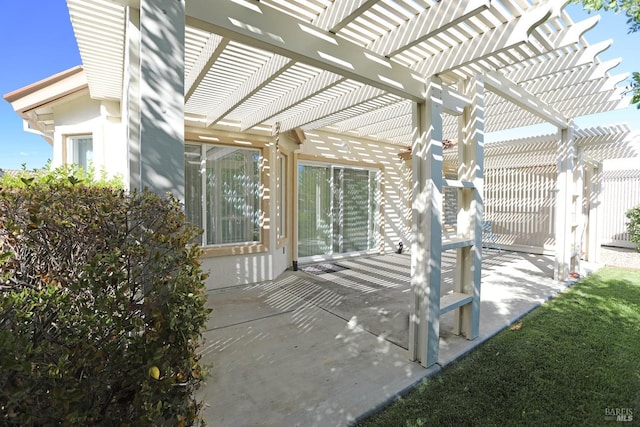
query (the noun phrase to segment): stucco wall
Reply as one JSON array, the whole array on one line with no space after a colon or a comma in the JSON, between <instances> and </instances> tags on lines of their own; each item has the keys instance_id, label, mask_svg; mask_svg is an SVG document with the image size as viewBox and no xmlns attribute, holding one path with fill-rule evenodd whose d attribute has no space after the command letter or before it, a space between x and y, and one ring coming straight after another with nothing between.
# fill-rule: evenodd
<instances>
[{"instance_id":1,"label":"stucco wall","mask_svg":"<svg viewBox=\"0 0 640 427\"><path fill-rule=\"evenodd\" d=\"M204 255L201 259L202 270L209 274L206 284L208 289L216 289L270 280L274 279L289 267L289 258L291 237L285 242L279 242L276 229L274 225L277 209L277 205L275 201L276 183L275 173L276 155L275 139L272 139L264 144L263 154L265 158L263 162L263 179L264 187L262 193L266 203L266 210L263 225L266 230L266 240L258 251L250 247L230 247L228 255ZM297 146L285 136L280 137L280 143L292 149ZM187 133L198 133L203 131L196 129L187 129ZM251 136L247 135L245 140L252 140Z\"/></svg>"},{"instance_id":2,"label":"stucco wall","mask_svg":"<svg viewBox=\"0 0 640 427\"><path fill-rule=\"evenodd\" d=\"M290 162L297 158L330 163L339 162L379 169L382 173L381 186L383 201L381 212L380 252L391 252L396 250L401 240L408 249L410 240L411 214L410 200L411 188L411 161L402 160L397 154L404 149L398 146L356 138L352 138L314 131L306 133L306 140L299 145L287 136L280 136L279 144L290 151ZM209 289L215 289L274 279L290 266L292 247L293 230L288 234L285 242L279 242L275 228L270 225L268 252L237 254L226 256L202 257L202 268L210 274L206 284ZM275 201L276 183L275 176L271 171L272 165L274 170L276 151L274 142L269 147L268 195L272 201L269 205L269 224L275 224L277 205ZM298 163L291 165L290 187L297 184L295 173ZM290 201L292 214L296 201L291 197ZM292 215L289 215L287 221L291 221Z\"/></svg>"},{"instance_id":3,"label":"stucco wall","mask_svg":"<svg viewBox=\"0 0 640 427\"><path fill-rule=\"evenodd\" d=\"M123 134L119 111L119 103L115 102L91 100L88 94L53 108L55 127L52 166L56 167L65 163L65 147L68 136L90 134L93 138L93 164L97 172L103 169L111 176L119 175L126 179L127 173L126 164L126 144Z\"/></svg>"}]
</instances>

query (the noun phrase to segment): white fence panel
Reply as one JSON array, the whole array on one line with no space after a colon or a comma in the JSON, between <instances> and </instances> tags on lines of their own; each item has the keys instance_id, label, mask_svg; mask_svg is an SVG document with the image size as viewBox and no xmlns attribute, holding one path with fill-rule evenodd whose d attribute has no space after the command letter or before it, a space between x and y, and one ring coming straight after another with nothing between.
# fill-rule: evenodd
<instances>
[{"instance_id":1,"label":"white fence panel","mask_svg":"<svg viewBox=\"0 0 640 427\"><path fill-rule=\"evenodd\" d=\"M626 225L628 221L625 214L630 209L640 205L640 169L632 169L628 170L612 170L603 172L602 202L600 206L602 219L601 236L601 244L605 245L634 248L635 244L631 242Z\"/></svg>"},{"instance_id":2,"label":"white fence panel","mask_svg":"<svg viewBox=\"0 0 640 427\"><path fill-rule=\"evenodd\" d=\"M541 166L489 168L485 170L485 220L490 221L496 242L503 248L536 252L551 251L555 245L555 189L557 177L557 171L555 165L539 165Z\"/></svg>"}]
</instances>

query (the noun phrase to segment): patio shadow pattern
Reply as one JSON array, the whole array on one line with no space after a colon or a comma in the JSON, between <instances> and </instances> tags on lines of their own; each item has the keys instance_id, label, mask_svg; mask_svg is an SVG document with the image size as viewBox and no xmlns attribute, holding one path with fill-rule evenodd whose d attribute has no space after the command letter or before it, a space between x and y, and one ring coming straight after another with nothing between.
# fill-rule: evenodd
<instances>
[{"instance_id":1,"label":"patio shadow pattern","mask_svg":"<svg viewBox=\"0 0 640 427\"><path fill-rule=\"evenodd\" d=\"M553 257L492 250L484 250L480 337L472 341L453 334L453 312L441 316L439 363L428 369L407 360L408 335L410 254L393 254L336 261L344 270L318 275L289 271L273 281L210 291L209 300L213 310L205 337L204 361L213 363L211 377L199 396L208 404L205 412L209 424L218 426L259 425L345 425L460 356L562 289L564 285L552 280ZM443 255L443 295L453 290L455 251L445 251Z\"/></svg>"}]
</instances>

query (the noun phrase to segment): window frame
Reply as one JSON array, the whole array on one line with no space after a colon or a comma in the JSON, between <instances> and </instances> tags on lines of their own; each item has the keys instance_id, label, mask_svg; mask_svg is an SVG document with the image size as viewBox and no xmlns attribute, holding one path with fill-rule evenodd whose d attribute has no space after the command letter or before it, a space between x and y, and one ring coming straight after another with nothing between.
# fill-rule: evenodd
<instances>
[{"instance_id":1,"label":"window frame","mask_svg":"<svg viewBox=\"0 0 640 427\"><path fill-rule=\"evenodd\" d=\"M93 154L94 152L94 137L92 132L85 133L69 134L64 136L64 140L65 142L63 146L64 151L63 154L64 164L69 165L77 165L87 171L93 166L94 158ZM78 148L78 141L82 139L91 139L91 158L86 160L86 165L82 165L76 161L78 153L77 146Z\"/></svg>"},{"instance_id":2,"label":"window frame","mask_svg":"<svg viewBox=\"0 0 640 427\"><path fill-rule=\"evenodd\" d=\"M384 186L382 178L384 167L376 163L361 162L338 159L329 159L316 156L304 155L299 155L296 163L295 172L296 197L295 202L296 216L299 216L299 191L298 187L299 181L299 170L300 166L324 167L329 168L332 182L334 168L365 170L375 173L379 179L375 179L376 187L375 191L379 199L375 201L376 209L373 213L374 228L373 233L373 237L374 243L371 249L349 252L334 252L332 249L330 254L311 255L299 257L298 260L302 262L328 260L346 256L353 256L374 254L383 251L384 229ZM299 237L296 245L300 244ZM331 203L333 204L333 194ZM299 227L298 223L295 227Z\"/></svg>"},{"instance_id":3,"label":"window frame","mask_svg":"<svg viewBox=\"0 0 640 427\"><path fill-rule=\"evenodd\" d=\"M268 182L268 158L266 154L266 144L262 141L239 141L234 139L222 137L212 137L205 135L191 134L187 133L185 140L185 162L186 160L186 146L199 146L201 167L206 160L204 156L204 146L230 147L241 149L257 150L259 158L258 163L260 180L259 185L259 203L258 208L260 241L215 244L207 245L203 243L206 237L204 233L198 243L201 248L201 257L225 256L232 255L267 252L269 245L269 228L264 219L269 211L269 202L266 189ZM201 218L204 226L206 215L206 175L201 173L201 198L200 205L202 209Z\"/></svg>"},{"instance_id":4,"label":"window frame","mask_svg":"<svg viewBox=\"0 0 640 427\"><path fill-rule=\"evenodd\" d=\"M276 216L275 221L276 225L277 249L287 245L289 233L289 224L286 222L291 218L289 210L290 203L290 198L286 191L291 187L290 180L291 174L290 167L291 157L289 153L279 148L276 151L276 165L277 169L276 178Z\"/></svg>"}]
</instances>

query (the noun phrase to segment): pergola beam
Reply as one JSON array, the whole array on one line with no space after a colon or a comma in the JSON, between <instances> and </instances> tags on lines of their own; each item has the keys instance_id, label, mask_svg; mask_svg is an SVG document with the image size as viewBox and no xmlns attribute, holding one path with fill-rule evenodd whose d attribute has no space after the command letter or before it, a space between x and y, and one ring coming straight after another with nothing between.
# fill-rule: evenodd
<instances>
[{"instance_id":1,"label":"pergola beam","mask_svg":"<svg viewBox=\"0 0 640 427\"><path fill-rule=\"evenodd\" d=\"M442 32L479 13L489 8L490 0L459 0L440 2L434 4L423 12L410 19L404 24L397 27L384 36L373 42L369 47L372 51L388 57L392 57L408 49L437 34Z\"/></svg>"},{"instance_id":2,"label":"pergola beam","mask_svg":"<svg viewBox=\"0 0 640 427\"><path fill-rule=\"evenodd\" d=\"M386 132L396 132L400 129L408 127L412 124L412 120L410 114L405 115L400 117L396 117L357 129L358 135L362 137L366 137L370 135L376 135L380 137L389 136Z\"/></svg>"},{"instance_id":3,"label":"pergola beam","mask_svg":"<svg viewBox=\"0 0 640 427\"><path fill-rule=\"evenodd\" d=\"M215 34L211 34L208 39L185 80L185 105L193 94L212 66L229 43L229 39L224 39L220 36Z\"/></svg>"},{"instance_id":4,"label":"pergola beam","mask_svg":"<svg viewBox=\"0 0 640 427\"><path fill-rule=\"evenodd\" d=\"M551 106L561 109L566 113L567 117L575 117L609 111L628 107L629 103L629 98L627 97L620 99L618 94L615 90L613 94L609 93L590 95L572 100L570 104L560 102ZM487 128L493 131L525 126L542 123L546 121L537 115L529 114L529 117L522 117L522 112L511 112L500 115L489 115L486 122ZM488 109L490 114L492 109Z\"/></svg>"},{"instance_id":5,"label":"pergola beam","mask_svg":"<svg viewBox=\"0 0 640 427\"><path fill-rule=\"evenodd\" d=\"M471 104L471 99L459 92L445 85L442 85L442 95L443 109L445 113L456 116L460 116L463 112L465 108Z\"/></svg>"},{"instance_id":6,"label":"pergola beam","mask_svg":"<svg viewBox=\"0 0 640 427\"><path fill-rule=\"evenodd\" d=\"M405 126L398 126L397 128L382 132L376 135L378 140L390 141L393 143L401 143L405 144L411 141L413 129L411 125Z\"/></svg>"},{"instance_id":7,"label":"pergola beam","mask_svg":"<svg viewBox=\"0 0 640 427\"><path fill-rule=\"evenodd\" d=\"M547 104L559 110L565 108L559 108L558 105L563 102L568 102L573 99L596 95L600 96L604 92L609 92L614 91L618 88L618 84L622 82L628 77L628 73L621 74L607 78L605 76L592 80L585 80L578 84L570 85L546 92L536 93L530 92L536 97L542 100ZM502 101L500 95L494 94L491 98L491 114L495 116L519 111L518 107L507 101Z\"/></svg>"},{"instance_id":8,"label":"pergola beam","mask_svg":"<svg viewBox=\"0 0 640 427\"><path fill-rule=\"evenodd\" d=\"M625 88L615 88L617 89L602 92L589 94L574 98L560 101L552 105L556 106L564 111L568 111L582 107L586 105L597 105L612 102L619 102L625 92Z\"/></svg>"},{"instance_id":9,"label":"pergola beam","mask_svg":"<svg viewBox=\"0 0 640 427\"><path fill-rule=\"evenodd\" d=\"M351 119L347 119L339 124L339 128L341 132L357 129L359 135L365 136L375 134L380 138L392 138L402 134L403 132L408 134L410 131L404 131L405 126L410 128L411 123L407 118L411 113L411 108L409 103L400 103L377 110L364 116L360 115ZM463 112L465 108L471 104L471 99L458 91L444 85L441 86L442 96L442 103L443 111L454 116L460 116Z\"/></svg>"},{"instance_id":10,"label":"pergola beam","mask_svg":"<svg viewBox=\"0 0 640 427\"><path fill-rule=\"evenodd\" d=\"M284 96L279 97L273 102L269 104L242 120L241 125L242 131L245 131L301 103L328 89L345 81L345 77L326 71L322 71L304 84L298 87Z\"/></svg>"},{"instance_id":11,"label":"pergola beam","mask_svg":"<svg viewBox=\"0 0 640 427\"><path fill-rule=\"evenodd\" d=\"M398 102L397 98L388 94L382 94L381 96L372 98L363 102L344 109L340 111L335 115L331 114L314 121L309 122L302 127L303 130L312 130L327 126L333 126L343 120L348 120L361 114L363 110L371 110L371 105L375 105L384 108L385 106L392 105Z\"/></svg>"},{"instance_id":12,"label":"pergola beam","mask_svg":"<svg viewBox=\"0 0 640 427\"><path fill-rule=\"evenodd\" d=\"M353 90L342 96L333 99L319 106L315 105L296 115L287 117L281 121L280 131L283 132L299 127L304 128L305 125L322 119L346 110L355 106L385 95L384 91L368 86L363 86Z\"/></svg>"},{"instance_id":13,"label":"pergola beam","mask_svg":"<svg viewBox=\"0 0 640 427\"><path fill-rule=\"evenodd\" d=\"M583 34L597 24L600 16L595 16L574 24L555 33L549 39L549 45L545 44L539 46L532 42L536 34L541 33L541 29L535 26L530 28L530 33L522 34L524 24L518 24L519 21L513 21L482 35L478 40L471 39L464 43L425 60L423 63L431 68L417 68L422 72L433 72L442 76L444 81L466 79L482 73L488 68L500 69L523 62L517 57L531 58L531 52L538 55L535 59L550 62L547 56L556 54L559 50L579 43ZM534 10L518 19L532 20ZM505 61L505 57L510 58L511 62ZM557 12L552 8L552 16ZM528 69L528 66L519 68ZM514 33L516 28L520 29Z\"/></svg>"},{"instance_id":14,"label":"pergola beam","mask_svg":"<svg viewBox=\"0 0 640 427\"><path fill-rule=\"evenodd\" d=\"M577 104L573 109L567 110L567 116L572 117L577 117L581 115L588 115L628 108L630 104L630 96L597 103L589 104ZM588 103L591 99L587 99L583 100ZM610 97L614 99L614 96ZM589 105L586 108L585 105Z\"/></svg>"},{"instance_id":15,"label":"pergola beam","mask_svg":"<svg viewBox=\"0 0 640 427\"><path fill-rule=\"evenodd\" d=\"M612 44L612 40L607 40L587 47L576 52L551 60L547 59L536 64L532 64L525 67L521 67L513 71L506 71L504 76L513 81L519 82L542 78L565 70L572 69L587 64L593 64L598 55L608 49Z\"/></svg>"},{"instance_id":16,"label":"pergola beam","mask_svg":"<svg viewBox=\"0 0 640 427\"><path fill-rule=\"evenodd\" d=\"M552 92L546 93L544 97L546 102L552 105L565 101L569 101L573 99L591 95L614 91L617 89L619 84L623 82L629 77L630 73L622 73L605 79L604 78L588 81L586 81L576 85L568 86L563 90L557 90Z\"/></svg>"},{"instance_id":17,"label":"pergola beam","mask_svg":"<svg viewBox=\"0 0 640 427\"><path fill-rule=\"evenodd\" d=\"M370 8L380 0L344 0L331 3L325 10L313 23L316 26L335 34L359 16L361 12Z\"/></svg>"},{"instance_id":18,"label":"pergola beam","mask_svg":"<svg viewBox=\"0 0 640 427\"><path fill-rule=\"evenodd\" d=\"M417 102L423 99L423 82L407 68L390 60L304 22L298 21L270 7L254 2L234 2L230 0L217 0L214 8L207 0L192 0L186 5L191 24L198 28L222 35L244 44L269 51L343 76L353 80Z\"/></svg>"},{"instance_id":19,"label":"pergola beam","mask_svg":"<svg viewBox=\"0 0 640 427\"><path fill-rule=\"evenodd\" d=\"M428 76L443 73L458 68L503 51L525 44L529 41L530 34L533 29L551 17L560 13L560 6L566 2L548 2L541 4L520 17L488 31L476 38L470 39L440 53L424 60L414 68L422 75Z\"/></svg>"},{"instance_id":20,"label":"pergola beam","mask_svg":"<svg viewBox=\"0 0 640 427\"><path fill-rule=\"evenodd\" d=\"M585 81L591 81L606 78L611 70L621 63L621 59L619 58L600 63L591 63L585 66L568 70L554 74L546 78L524 81L526 82L518 82L529 91L535 94L541 93L544 91L554 91L581 83Z\"/></svg>"},{"instance_id":21,"label":"pergola beam","mask_svg":"<svg viewBox=\"0 0 640 427\"><path fill-rule=\"evenodd\" d=\"M594 27L600 20L600 15L595 15L579 22L573 24L567 28L556 33L551 37L553 49L551 50L555 50L565 46L569 46L580 41L581 37L588 31Z\"/></svg>"},{"instance_id":22,"label":"pergola beam","mask_svg":"<svg viewBox=\"0 0 640 427\"><path fill-rule=\"evenodd\" d=\"M485 87L489 90L529 112L560 128L568 128L568 122L561 112L546 104L537 99L534 95L524 89L506 78L502 75L496 72L486 73L485 80Z\"/></svg>"},{"instance_id":23,"label":"pergola beam","mask_svg":"<svg viewBox=\"0 0 640 427\"><path fill-rule=\"evenodd\" d=\"M403 101L403 102L386 107L378 109L369 113L341 122L338 126L338 132L346 132L362 128L372 123L376 124L382 122L389 120L397 119L406 116L410 116L412 111L411 102L407 101Z\"/></svg>"},{"instance_id":24,"label":"pergola beam","mask_svg":"<svg viewBox=\"0 0 640 427\"><path fill-rule=\"evenodd\" d=\"M231 111L237 107L271 82L295 63L289 59L276 54L238 88L224 101L207 114L206 127L211 126L224 117Z\"/></svg>"}]
</instances>

